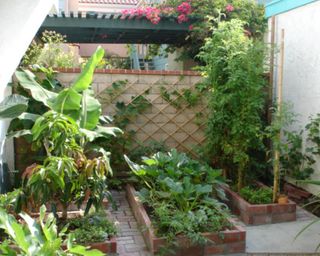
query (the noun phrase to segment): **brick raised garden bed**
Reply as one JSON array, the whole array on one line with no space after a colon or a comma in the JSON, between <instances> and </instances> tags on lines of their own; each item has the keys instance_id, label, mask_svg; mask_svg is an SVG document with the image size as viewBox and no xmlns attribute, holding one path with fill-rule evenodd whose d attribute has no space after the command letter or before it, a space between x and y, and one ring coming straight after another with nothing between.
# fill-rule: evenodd
<instances>
[{"instance_id":1,"label":"brick raised garden bed","mask_svg":"<svg viewBox=\"0 0 320 256\"><path fill-rule=\"evenodd\" d=\"M214 243L209 243L204 246L194 246L186 248L181 248L177 249L176 254L178 256L198 256L203 255L222 254L241 253L245 252L246 244L246 231L242 228L235 225L233 230L227 230L219 233L204 233L203 235ZM149 249L153 255L159 251L162 246L165 246L166 242L165 239L156 237L154 231L152 227L151 221L143 205L136 196L136 192L133 186L127 185L126 189L127 195L128 200L131 207L134 215L137 221L141 228L144 239ZM179 244L187 244L187 239L182 236L179 240Z\"/></svg>"},{"instance_id":2,"label":"brick raised garden bed","mask_svg":"<svg viewBox=\"0 0 320 256\"><path fill-rule=\"evenodd\" d=\"M258 205L250 204L239 195L233 191L229 188L225 187L226 195L229 201L226 202L234 214L239 215L241 220L248 225L259 225L276 223L294 221L296 220L296 204L290 200L288 204L262 204Z\"/></svg>"},{"instance_id":3,"label":"brick raised garden bed","mask_svg":"<svg viewBox=\"0 0 320 256\"><path fill-rule=\"evenodd\" d=\"M107 254L108 253L116 253L117 251L117 245L116 238L114 237L110 238L110 239L103 242L89 243L84 245L85 247L89 247L91 249L96 249L102 251L102 252ZM64 245L61 247L64 249L66 249L66 246Z\"/></svg>"}]
</instances>

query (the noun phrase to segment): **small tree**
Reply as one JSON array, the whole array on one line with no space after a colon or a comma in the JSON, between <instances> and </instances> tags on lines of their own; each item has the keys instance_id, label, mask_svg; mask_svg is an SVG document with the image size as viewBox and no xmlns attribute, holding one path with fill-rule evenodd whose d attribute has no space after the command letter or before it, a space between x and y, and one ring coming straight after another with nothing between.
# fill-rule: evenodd
<instances>
[{"instance_id":1,"label":"small tree","mask_svg":"<svg viewBox=\"0 0 320 256\"><path fill-rule=\"evenodd\" d=\"M244 23L236 18L235 20L219 22L217 29L213 31L212 37L207 39L206 43L198 57L206 64L203 68L210 92L209 97L209 106L210 110L206 133L207 139L206 149L212 158L214 165L225 170L226 175L232 176L231 169L237 169L237 177L234 177L237 182L238 191L242 188L246 170L250 161L250 156L249 152L262 146L262 127L261 116L264 104L264 97L263 88L265 84L265 80L263 76L264 71L265 47L262 43L249 38L244 28Z\"/></svg>"}]
</instances>

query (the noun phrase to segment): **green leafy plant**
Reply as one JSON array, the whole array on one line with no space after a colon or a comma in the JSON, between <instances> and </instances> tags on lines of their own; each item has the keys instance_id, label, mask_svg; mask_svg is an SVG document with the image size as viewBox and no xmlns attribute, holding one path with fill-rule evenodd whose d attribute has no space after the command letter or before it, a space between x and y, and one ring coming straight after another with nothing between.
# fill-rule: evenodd
<instances>
[{"instance_id":1,"label":"green leafy plant","mask_svg":"<svg viewBox=\"0 0 320 256\"><path fill-rule=\"evenodd\" d=\"M82 246L73 244L73 237L69 235L67 243L67 249L63 251L62 247L66 229L63 229L59 234L57 231L56 221L53 215L50 213L46 219L45 216L46 209L43 205L40 212L40 218L38 223L28 215L24 213L19 214L26 224L20 224L13 216L9 215L2 209L0 211L0 229L4 230L10 238L10 240L6 240L0 244L0 249L1 255L16 256L16 255L31 256L37 255L42 256L67 256L71 255L96 256L101 256L105 254L97 250L88 250Z\"/></svg>"},{"instance_id":2,"label":"green leafy plant","mask_svg":"<svg viewBox=\"0 0 320 256\"><path fill-rule=\"evenodd\" d=\"M92 159L87 159L82 148L79 144L77 138L83 136L77 124L70 118L62 114L51 111L49 111L37 120L32 129L33 141L37 147L45 146L48 156L42 165L36 165L34 168L28 169L24 175L26 178L24 189L25 194L38 205L49 202L61 205L63 210L62 218L67 219L67 208L74 200L80 205L84 202L86 190L90 192L86 212L88 212L92 204L98 209L102 206L102 201L105 196L107 186L106 181L106 175L110 174L111 170L109 162L108 153L100 148L100 156Z\"/></svg>"},{"instance_id":3,"label":"green leafy plant","mask_svg":"<svg viewBox=\"0 0 320 256\"><path fill-rule=\"evenodd\" d=\"M36 64L47 67L73 67L77 66L74 55L72 51L66 51L66 36L61 35L61 34L54 31L44 31L39 41L33 40L24 56L22 60L22 65L27 66Z\"/></svg>"},{"instance_id":4,"label":"green leafy plant","mask_svg":"<svg viewBox=\"0 0 320 256\"><path fill-rule=\"evenodd\" d=\"M26 134L32 135L33 144L35 148L45 148L47 156L42 165L38 165L28 170L25 176L23 199L35 200L37 205L50 201L54 203L58 201L63 207L63 218L66 218L67 205L74 199L80 205L85 199L85 195L89 192L86 214L93 204L97 209L101 206L103 198L108 194L106 190L106 175L111 174L111 170L109 162L109 153L100 147L89 148L88 143L94 141L97 137L115 135L115 132L121 132L119 128L101 126L107 119L101 115L101 104L94 97L90 85L92 80L95 67L103 57L105 51L99 47L88 62L83 71L71 87L64 89L58 93L45 89L43 85L38 83L34 75L28 71L17 71L16 75L21 86L28 91L34 100L40 102L50 110L42 116L37 116L31 130L24 130L15 136ZM21 115L27 116L31 113L21 113L24 109L11 115L11 119ZM85 151L94 154L95 158L90 159L86 157ZM16 109L21 106L17 103Z\"/></svg>"},{"instance_id":5,"label":"green leafy plant","mask_svg":"<svg viewBox=\"0 0 320 256\"><path fill-rule=\"evenodd\" d=\"M242 188L239 193L241 197L245 199L247 201L252 204L271 204L272 202L272 189L270 188L263 188L265 187L260 188L247 186Z\"/></svg>"},{"instance_id":6,"label":"green leafy plant","mask_svg":"<svg viewBox=\"0 0 320 256\"><path fill-rule=\"evenodd\" d=\"M313 155L309 153L311 151L308 147L306 150L306 154L303 150L303 142L302 135L303 131L299 131L301 133L284 131L283 133L286 141L282 148L282 151L280 156L281 170L284 175L289 176L297 180L301 180L308 179L315 170L311 167L315 162Z\"/></svg>"},{"instance_id":7,"label":"green leafy plant","mask_svg":"<svg viewBox=\"0 0 320 256\"><path fill-rule=\"evenodd\" d=\"M87 244L93 242L102 242L116 235L117 231L115 225L109 221L105 212L98 212L86 216L82 218L78 218L74 219L68 221L68 230L74 237L76 242L80 244Z\"/></svg>"},{"instance_id":8,"label":"green leafy plant","mask_svg":"<svg viewBox=\"0 0 320 256\"><path fill-rule=\"evenodd\" d=\"M136 177L140 189L138 193L139 198L150 210L152 221L158 235L166 238L170 247L175 245L177 234L184 234L190 239L191 243L204 243L208 241L201 235L201 232L211 232L220 231L229 226L228 217L229 215L225 205L221 203L217 200L218 196L224 198L224 193L219 185L224 184L220 170L214 170L209 167L189 158L183 153L179 153L174 149L167 153L159 152L149 158L145 157L142 159L143 165L136 164L126 157L127 162Z\"/></svg>"},{"instance_id":9,"label":"green leafy plant","mask_svg":"<svg viewBox=\"0 0 320 256\"><path fill-rule=\"evenodd\" d=\"M210 91L209 96L209 114L206 133L207 142L205 146L207 153L213 161L213 165L223 169L226 176L237 183L238 192L243 186L246 173L253 158L251 152L260 150L264 147L262 141L263 135L263 127L261 118L264 104L264 97L263 88L266 82L263 76L264 71L265 49L264 44L249 37L245 34L244 22L237 19L233 19L230 21L224 21L220 22L210 38L206 39L206 44L202 48L199 57L206 65L202 68L207 82L207 86Z\"/></svg>"}]
</instances>

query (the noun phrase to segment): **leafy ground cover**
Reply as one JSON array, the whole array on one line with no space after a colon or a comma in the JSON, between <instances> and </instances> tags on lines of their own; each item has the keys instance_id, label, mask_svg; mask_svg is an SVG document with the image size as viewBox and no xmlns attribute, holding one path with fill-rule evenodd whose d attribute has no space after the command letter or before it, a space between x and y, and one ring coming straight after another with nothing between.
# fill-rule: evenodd
<instances>
[{"instance_id":1,"label":"leafy ground cover","mask_svg":"<svg viewBox=\"0 0 320 256\"><path fill-rule=\"evenodd\" d=\"M167 153L160 152L149 158L147 157L143 158L141 165L136 164L126 157L126 160L132 170L137 182L138 192L139 199L145 204L151 216L157 235L161 237L165 237L169 244L169 248L176 245L176 236L182 234L187 236L193 244L203 244L209 242L200 234L203 232L216 232L221 231L230 226L228 219L230 215L226 206L218 200L225 197L223 191L220 187L224 182L220 172L187 157L185 153L178 153L175 149Z\"/></svg>"}]
</instances>

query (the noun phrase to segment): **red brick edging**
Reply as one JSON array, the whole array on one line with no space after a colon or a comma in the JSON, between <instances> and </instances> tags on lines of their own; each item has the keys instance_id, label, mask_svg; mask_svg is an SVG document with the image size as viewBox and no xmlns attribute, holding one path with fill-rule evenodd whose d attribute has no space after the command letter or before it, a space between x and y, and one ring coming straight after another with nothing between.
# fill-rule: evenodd
<instances>
[{"instance_id":1,"label":"red brick edging","mask_svg":"<svg viewBox=\"0 0 320 256\"><path fill-rule=\"evenodd\" d=\"M183 256L211 255L214 254L223 254L240 253L245 252L246 244L246 231L241 227L234 225L234 230L228 230L218 233L204 233L203 235L214 243L209 243L204 246L193 246L186 248L179 248L176 255ZM151 221L144 207L137 197L136 192L133 186L127 185L126 189L128 201L132 209L134 215L137 221L141 228L144 239L149 249L153 255L158 252L161 246L165 246L166 242L163 238L159 238L155 236L154 231L152 227ZM179 244L187 244L187 238L181 237L179 240Z\"/></svg>"},{"instance_id":2,"label":"red brick edging","mask_svg":"<svg viewBox=\"0 0 320 256\"><path fill-rule=\"evenodd\" d=\"M102 242L90 243L86 244L82 244L83 246L88 247L91 249L95 249L99 250L104 253L117 253L117 245L116 238L114 237L109 238L111 239ZM67 247L66 245L62 245L62 249L67 249Z\"/></svg>"},{"instance_id":3,"label":"red brick edging","mask_svg":"<svg viewBox=\"0 0 320 256\"><path fill-rule=\"evenodd\" d=\"M200 72L194 71L176 71L156 70L141 70L121 69L97 69L96 68L95 73L106 74L124 74L145 75L171 75L192 76L200 76L201 74ZM82 69L78 68L55 68L56 71L63 73L80 73Z\"/></svg>"},{"instance_id":4,"label":"red brick edging","mask_svg":"<svg viewBox=\"0 0 320 256\"><path fill-rule=\"evenodd\" d=\"M235 192L230 189L231 188L224 187L225 192L227 197L230 200L226 202L234 214L239 215L241 220L248 225L259 225L276 223L294 221L296 220L296 204L290 200L288 204L266 204L254 205L249 203L245 200L239 195Z\"/></svg>"}]
</instances>

